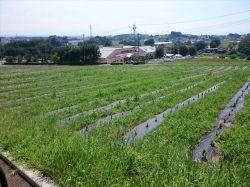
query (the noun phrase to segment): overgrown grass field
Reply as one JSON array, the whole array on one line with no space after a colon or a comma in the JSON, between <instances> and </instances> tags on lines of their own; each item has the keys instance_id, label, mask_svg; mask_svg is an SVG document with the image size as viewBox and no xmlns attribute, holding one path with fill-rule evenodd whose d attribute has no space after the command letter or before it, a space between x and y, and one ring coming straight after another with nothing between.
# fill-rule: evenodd
<instances>
[{"instance_id":1,"label":"overgrown grass field","mask_svg":"<svg viewBox=\"0 0 250 187\"><path fill-rule=\"evenodd\" d=\"M235 123L225 132L216 137L220 147L220 161L214 164L204 163L198 163L193 160L191 154L203 134L216 125L216 117L238 90L250 77L250 64L246 62L229 60L194 59L189 61L178 61L165 63L135 66L131 65L111 66L0 66L0 147L10 152L13 157L24 162L28 165L41 171L47 176L52 178L59 186L214 186L249 186L250 160L250 95L246 95L244 107L236 116ZM206 94L198 102L191 103L166 116L164 122L157 128L139 140L128 144L122 137L137 125L153 117L167 109L201 92L222 81L226 81L216 91ZM131 114L122 116L101 124L89 131L87 135L80 134L79 130L96 121L107 116L132 110ZM71 119L64 124L59 122L67 118ZM107 105L112 106L107 109L100 108ZM140 106L136 111L132 111L136 106Z\"/></svg>"}]
</instances>

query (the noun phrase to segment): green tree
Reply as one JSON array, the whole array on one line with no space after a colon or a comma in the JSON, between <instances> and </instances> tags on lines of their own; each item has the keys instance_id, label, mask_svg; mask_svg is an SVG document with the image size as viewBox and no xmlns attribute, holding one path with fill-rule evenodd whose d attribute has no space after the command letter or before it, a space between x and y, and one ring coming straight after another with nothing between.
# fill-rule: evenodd
<instances>
[{"instance_id":1,"label":"green tree","mask_svg":"<svg viewBox=\"0 0 250 187\"><path fill-rule=\"evenodd\" d=\"M76 47L70 46L63 46L54 50L53 55L57 54L59 64L78 64L95 63L100 56L100 52L97 44L89 44L85 43L84 45ZM53 60L53 56L52 58L53 62L55 59Z\"/></svg>"},{"instance_id":2,"label":"green tree","mask_svg":"<svg viewBox=\"0 0 250 187\"><path fill-rule=\"evenodd\" d=\"M47 41L43 39L33 39L29 41L22 40L18 41L16 41L5 44L4 48L2 52L4 55L5 56L16 56L14 57L21 56L26 56L26 54L36 55L41 56L41 54L46 52L47 53L50 54L54 47Z\"/></svg>"},{"instance_id":3,"label":"green tree","mask_svg":"<svg viewBox=\"0 0 250 187\"><path fill-rule=\"evenodd\" d=\"M210 44L210 48L216 48L217 46L218 45L214 42L211 42Z\"/></svg>"},{"instance_id":4,"label":"green tree","mask_svg":"<svg viewBox=\"0 0 250 187\"><path fill-rule=\"evenodd\" d=\"M148 40L144 41L144 45L146 46L150 45L148 46L154 46L154 42L155 44L154 39L146 39Z\"/></svg>"},{"instance_id":5,"label":"green tree","mask_svg":"<svg viewBox=\"0 0 250 187\"><path fill-rule=\"evenodd\" d=\"M145 59L153 59L153 56L149 53L147 53L145 57Z\"/></svg>"},{"instance_id":6,"label":"green tree","mask_svg":"<svg viewBox=\"0 0 250 187\"><path fill-rule=\"evenodd\" d=\"M174 37L182 37L182 33L181 32L171 31L171 34L170 35Z\"/></svg>"},{"instance_id":7,"label":"green tree","mask_svg":"<svg viewBox=\"0 0 250 187\"><path fill-rule=\"evenodd\" d=\"M19 56L17 58L18 63L21 63L22 62L22 58L23 57Z\"/></svg>"},{"instance_id":8,"label":"green tree","mask_svg":"<svg viewBox=\"0 0 250 187\"><path fill-rule=\"evenodd\" d=\"M188 53L188 48L186 46L182 45L181 47L180 45L179 51L182 56L186 56Z\"/></svg>"},{"instance_id":9,"label":"green tree","mask_svg":"<svg viewBox=\"0 0 250 187\"><path fill-rule=\"evenodd\" d=\"M96 36L97 37L93 37L86 41L87 44L93 44L107 46L111 46L113 45L111 40L110 39L106 37Z\"/></svg>"},{"instance_id":10,"label":"green tree","mask_svg":"<svg viewBox=\"0 0 250 187\"><path fill-rule=\"evenodd\" d=\"M215 47L212 48L214 48L218 47L221 43L220 39L213 39L210 44L211 45L211 43L215 43L216 44ZM210 46L210 47L211 47L212 46Z\"/></svg>"},{"instance_id":11,"label":"green tree","mask_svg":"<svg viewBox=\"0 0 250 187\"><path fill-rule=\"evenodd\" d=\"M127 43L127 40L123 40L118 43L121 44L127 45L128 41Z\"/></svg>"},{"instance_id":12,"label":"green tree","mask_svg":"<svg viewBox=\"0 0 250 187\"><path fill-rule=\"evenodd\" d=\"M81 59L83 62L83 55L82 55L85 50L85 61L93 63L96 62L101 55L99 49L98 45L92 44L88 44L90 45L86 45L85 47L82 46L81 50L80 48L81 52Z\"/></svg>"},{"instance_id":13,"label":"green tree","mask_svg":"<svg viewBox=\"0 0 250 187\"><path fill-rule=\"evenodd\" d=\"M29 54L27 54L26 57L26 61L27 63L32 61L32 56Z\"/></svg>"},{"instance_id":14,"label":"green tree","mask_svg":"<svg viewBox=\"0 0 250 187\"><path fill-rule=\"evenodd\" d=\"M59 47L63 45L60 38L55 35L51 35L53 36L49 36L49 38L47 40L49 43L55 47Z\"/></svg>"},{"instance_id":15,"label":"green tree","mask_svg":"<svg viewBox=\"0 0 250 187\"><path fill-rule=\"evenodd\" d=\"M186 43L186 45L191 46L191 41L189 39Z\"/></svg>"},{"instance_id":16,"label":"green tree","mask_svg":"<svg viewBox=\"0 0 250 187\"><path fill-rule=\"evenodd\" d=\"M193 56L197 54L197 50L196 46L190 46L189 49L189 55Z\"/></svg>"},{"instance_id":17,"label":"green tree","mask_svg":"<svg viewBox=\"0 0 250 187\"><path fill-rule=\"evenodd\" d=\"M238 45L237 40L237 38L233 37L231 38L229 38L228 49L231 50L236 50Z\"/></svg>"},{"instance_id":18,"label":"green tree","mask_svg":"<svg viewBox=\"0 0 250 187\"><path fill-rule=\"evenodd\" d=\"M58 55L57 54L56 52L53 56L52 54L52 61L55 63L57 63L59 59Z\"/></svg>"},{"instance_id":19,"label":"green tree","mask_svg":"<svg viewBox=\"0 0 250 187\"><path fill-rule=\"evenodd\" d=\"M239 34L235 33L229 33L228 36L230 38L234 37L235 38L239 38L241 36Z\"/></svg>"},{"instance_id":20,"label":"green tree","mask_svg":"<svg viewBox=\"0 0 250 187\"><path fill-rule=\"evenodd\" d=\"M174 45L172 46L170 50L171 50L171 53L176 54L178 54L179 50L178 44L174 43Z\"/></svg>"},{"instance_id":21,"label":"green tree","mask_svg":"<svg viewBox=\"0 0 250 187\"><path fill-rule=\"evenodd\" d=\"M160 46L156 48L155 54L155 58L160 58L164 56L164 51L162 46Z\"/></svg>"},{"instance_id":22,"label":"green tree","mask_svg":"<svg viewBox=\"0 0 250 187\"><path fill-rule=\"evenodd\" d=\"M204 49L206 49L204 48L208 45L204 42L206 41L197 41L199 42L195 43L195 45L198 51Z\"/></svg>"},{"instance_id":23,"label":"green tree","mask_svg":"<svg viewBox=\"0 0 250 187\"><path fill-rule=\"evenodd\" d=\"M247 36L241 40L239 44L238 51L248 56L249 54L250 56L250 36Z\"/></svg>"},{"instance_id":24,"label":"green tree","mask_svg":"<svg viewBox=\"0 0 250 187\"><path fill-rule=\"evenodd\" d=\"M10 64L11 64L15 62L15 58L12 56L7 56L6 58L6 62Z\"/></svg>"},{"instance_id":25,"label":"green tree","mask_svg":"<svg viewBox=\"0 0 250 187\"><path fill-rule=\"evenodd\" d=\"M33 57L33 62L38 62L38 57L39 56L35 55Z\"/></svg>"}]
</instances>

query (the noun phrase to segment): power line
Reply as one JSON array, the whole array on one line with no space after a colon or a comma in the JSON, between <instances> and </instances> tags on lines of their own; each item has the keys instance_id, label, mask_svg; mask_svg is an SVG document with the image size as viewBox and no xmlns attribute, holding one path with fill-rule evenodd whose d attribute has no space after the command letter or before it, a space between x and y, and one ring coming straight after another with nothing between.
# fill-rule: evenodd
<instances>
[{"instance_id":1,"label":"power line","mask_svg":"<svg viewBox=\"0 0 250 187\"><path fill-rule=\"evenodd\" d=\"M244 24L248 24L246 23L250 24L250 19L243 19L245 20L240 20L232 22L224 23L222 24L212 25L204 27L200 27L188 29L181 29L181 31L186 31L197 32L211 30L223 28L239 25Z\"/></svg>"},{"instance_id":2,"label":"power line","mask_svg":"<svg viewBox=\"0 0 250 187\"><path fill-rule=\"evenodd\" d=\"M135 53L136 49L135 50L136 41L135 36L136 38L135 34L136 36L136 30L137 28L134 22L133 26L132 31L133 29L134 41L134 55L135 57Z\"/></svg>"},{"instance_id":3,"label":"power line","mask_svg":"<svg viewBox=\"0 0 250 187\"><path fill-rule=\"evenodd\" d=\"M120 30L126 29L130 27L131 26L126 26L128 27L125 27L117 29L106 31L96 33L98 34L95 33L95 35L99 34L108 33Z\"/></svg>"},{"instance_id":4,"label":"power line","mask_svg":"<svg viewBox=\"0 0 250 187\"><path fill-rule=\"evenodd\" d=\"M244 13L249 12L250 12L250 10L245 10L247 11L244 11L228 14L215 17L201 19L188 21L172 22L166 23L162 23L156 24L158 23L144 24L136 24L139 25L143 26L152 25L162 25L175 24L179 24L188 23L201 21L215 19L224 17L231 16ZM131 25L121 28L111 30L95 33L95 35L101 35L99 34L109 33L125 29L129 28L134 26L135 25ZM91 34L90 38L92 35L92 28L90 25L90 36Z\"/></svg>"},{"instance_id":5,"label":"power line","mask_svg":"<svg viewBox=\"0 0 250 187\"><path fill-rule=\"evenodd\" d=\"M249 12L250 10L248 10L244 11L235 13L229 14L224 15L215 17L207 18L195 20L187 21L174 22L162 23L156 24L158 23L144 24L136 24L138 25L142 25L140 26L147 25L160 25L175 24L188 23L201 21L213 19L217 19L218 18L230 16L244 13Z\"/></svg>"}]
</instances>

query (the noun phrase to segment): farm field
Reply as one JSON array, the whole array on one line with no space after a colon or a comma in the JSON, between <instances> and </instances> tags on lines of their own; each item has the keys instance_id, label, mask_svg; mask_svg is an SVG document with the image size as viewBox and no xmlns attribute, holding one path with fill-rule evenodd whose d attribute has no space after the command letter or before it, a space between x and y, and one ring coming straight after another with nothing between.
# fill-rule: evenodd
<instances>
[{"instance_id":1,"label":"farm field","mask_svg":"<svg viewBox=\"0 0 250 187\"><path fill-rule=\"evenodd\" d=\"M218 163L196 163L192 157L192 152L202 136L216 125L216 119L228 102L250 77L250 64L244 61L201 59L193 59L184 61L136 66L131 65L115 66L0 66L0 147L4 150L9 151L12 157L25 162L29 166L37 169L55 181L58 186L220 186L249 186L250 162L249 158L250 150L250 94L246 94L244 106L242 110L236 114L234 124L225 132L218 134L216 141L220 148L220 159ZM134 130L138 125L143 124L152 118L157 127L151 129L150 123L145 126L145 133L140 134ZM179 104L201 93L198 98L179 106ZM165 110L175 107L175 110L165 114ZM163 113L164 118L160 121L157 116ZM129 138L125 135L132 133Z\"/></svg>"}]
</instances>

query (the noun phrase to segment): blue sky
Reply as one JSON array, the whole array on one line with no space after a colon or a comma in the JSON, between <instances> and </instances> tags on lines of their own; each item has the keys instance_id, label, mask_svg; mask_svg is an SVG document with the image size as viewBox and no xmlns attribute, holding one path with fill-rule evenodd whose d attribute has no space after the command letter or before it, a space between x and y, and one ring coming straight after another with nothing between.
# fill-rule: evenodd
<instances>
[{"instance_id":1,"label":"blue sky","mask_svg":"<svg viewBox=\"0 0 250 187\"><path fill-rule=\"evenodd\" d=\"M211 34L223 34L234 33L245 34L250 33L250 0L154 0L113 0L109 1L103 0L33 0L0 0L0 36L4 36L25 35L34 36L39 35L80 36L84 32L86 36L90 35L90 23L92 26L92 35L111 35L131 33L134 22L138 28L137 32L144 34L167 34L173 31L179 31L185 34L194 34L198 35Z\"/></svg>"}]
</instances>

